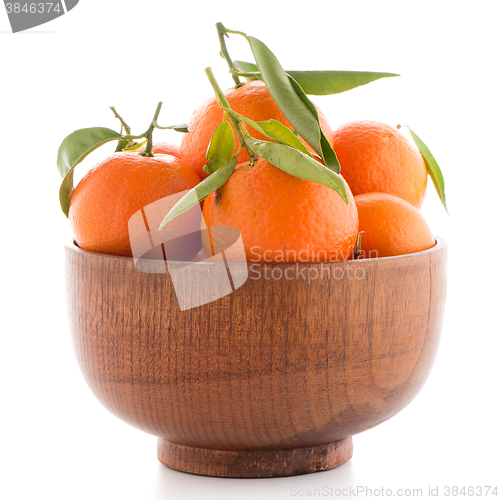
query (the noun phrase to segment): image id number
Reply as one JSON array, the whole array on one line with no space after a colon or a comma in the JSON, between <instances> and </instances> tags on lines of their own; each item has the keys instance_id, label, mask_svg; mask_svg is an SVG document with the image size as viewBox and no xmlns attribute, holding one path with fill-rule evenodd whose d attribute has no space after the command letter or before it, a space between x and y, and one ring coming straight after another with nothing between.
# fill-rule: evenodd
<instances>
[{"instance_id":1,"label":"image id number","mask_svg":"<svg viewBox=\"0 0 500 500\"><path fill-rule=\"evenodd\" d=\"M472 486L459 488L458 486L445 486L444 489L444 496L448 497L467 496L471 497L474 496L486 496L484 497L493 496L498 497L498 486Z\"/></svg>"},{"instance_id":2,"label":"image id number","mask_svg":"<svg viewBox=\"0 0 500 500\"><path fill-rule=\"evenodd\" d=\"M31 14L40 13L38 14L48 13L52 12L61 13L61 4L59 3L42 2L36 3L7 3L6 5L7 13L10 14L12 13L17 14L23 13L27 14Z\"/></svg>"}]
</instances>

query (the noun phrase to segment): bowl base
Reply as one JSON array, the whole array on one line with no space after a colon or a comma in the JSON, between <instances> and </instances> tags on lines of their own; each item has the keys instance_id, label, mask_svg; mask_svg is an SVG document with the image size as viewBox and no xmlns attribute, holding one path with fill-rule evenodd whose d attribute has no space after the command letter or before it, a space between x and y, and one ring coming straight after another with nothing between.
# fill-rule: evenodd
<instances>
[{"instance_id":1,"label":"bowl base","mask_svg":"<svg viewBox=\"0 0 500 500\"><path fill-rule=\"evenodd\" d=\"M170 468L185 472L208 476L242 478L279 477L310 473L334 468L348 461L352 456L353 451L352 438L317 446L304 448L273 450L220 450L190 447L176 444L161 438L158 441L158 460L164 465Z\"/></svg>"}]
</instances>

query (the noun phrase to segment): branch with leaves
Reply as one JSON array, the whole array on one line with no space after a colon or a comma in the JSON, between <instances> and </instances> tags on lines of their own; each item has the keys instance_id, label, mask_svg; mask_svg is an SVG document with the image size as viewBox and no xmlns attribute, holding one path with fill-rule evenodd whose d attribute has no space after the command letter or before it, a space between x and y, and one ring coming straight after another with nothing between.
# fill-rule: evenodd
<instances>
[{"instance_id":1,"label":"branch with leaves","mask_svg":"<svg viewBox=\"0 0 500 500\"><path fill-rule=\"evenodd\" d=\"M321 130L317 109L305 94L324 95L340 93L382 78L400 76L394 73L331 71L285 71L274 54L263 42L242 32L227 29L220 22L216 26L221 47L220 53L227 63L236 85L241 85L240 78L253 79L257 78L263 81L281 112L293 127L293 132L277 120L255 122L231 109L210 68L205 70L215 92L219 105L224 112L223 120L214 132L207 153L207 163L203 169L211 175L192 190L174 206L161 223L160 230L171 220L204 199L227 181L236 165L236 159L242 147L247 148L252 166L256 157L261 157L282 170L299 178L317 182L333 189L348 203L345 182L340 175L340 165L333 149ZM231 34L244 37L250 45L255 62L232 61L225 40ZM437 163L428 161L423 151L428 148L419 140L415 140L422 153L431 177L439 179L440 171ZM249 125L271 141L256 140L247 133L245 125ZM301 141L300 136L317 153L324 164L314 159ZM444 184L434 181L444 205ZM235 143L234 132L239 140L239 151L233 156Z\"/></svg>"},{"instance_id":2,"label":"branch with leaves","mask_svg":"<svg viewBox=\"0 0 500 500\"><path fill-rule=\"evenodd\" d=\"M57 167L63 179L59 192L60 205L64 214L68 217L71 198L74 188L73 178L75 167L80 163L92 152L103 145L113 141L118 141L117 151L134 151L146 144L146 151L140 154L147 156L154 156L151 151L153 146L153 129L171 129L182 132L187 132L187 125L183 124L161 127L156 123L161 109L161 101L157 106L154 117L149 127L144 133L137 135L130 134L130 128L117 113L113 106L111 109L119 120L127 133L123 134L104 127L95 127L80 129L67 136L60 145L57 157ZM132 141L144 139L143 143L130 145Z\"/></svg>"},{"instance_id":3,"label":"branch with leaves","mask_svg":"<svg viewBox=\"0 0 500 500\"><path fill-rule=\"evenodd\" d=\"M239 31L229 30L219 22L216 26L221 46L221 54L225 59L228 65L230 73L236 78L259 79L264 81L277 105L294 128L323 159L328 166L338 172L336 167L337 159L332 154L323 135L318 135L317 127L306 120L308 117L302 104L314 115L316 110L306 95L329 95L341 93L375 81L379 79L400 76L394 73L378 72L352 71L284 71L279 64L276 58L262 42ZM447 211L443 174L426 144L409 128L412 137L424 160L427 170L432 180L443 206ZM234 60L230 58L225 39L229 37L229 33L242 36L249 42L256 63Z\"/></svg>"},{"instance_id":4,"label":"branch with leaves","mask_svg":"<svg viewBox=\"0 0 500 500\"><path fill-rule=\"evenodd\" d=\"M399 76L393 73L354 71L285 71L276 57L264 43L256 38L239 31L229 30L219 22L216 26L221 48L220 53L227 63L236 86L242 85L240 78L262 80L279 109L292 126L292 131L277 120L255 122L231 109L210 68L205 70L215 92L219 105L224 112L222 121L213 134L207 153L207 162L204 169L210 175L176 204L162 222L160 229L169 221L201 201L224 184L235 169L238 155L242 147L248 151L251 166L261 157L288 173L302 179L314 181L334 189L348 203L345 183L340 174L340 165L334 150L321 129L317 110L306 95L329 95L344 92L380 79ZM161 102L147 131L138 135L132 135L129 127L112 107L122 126L120 133L108 128L98 127L77 130L65 138L58 151L57 166L63 178L59 194L62 211L68 216L73 186L74 168L95 149L114 140L118 141L117 151L134 151L147 144L144 155L152 155L152 134L154 129L171 129L182 132L188 132L185 124L163 127L157 124ZM443 175L437 163L427 147L415 133L409 130L424 159L427 170L446 209ZM256 62L232 61L226 43L230 34L245 37ZM247 133L247 125L264 135L269 140L256 140ZM302 138L319 157L312 155L300 140ZM239 142L239 152L234 156L235 133ZM133 141L144 139L139 145Z\"/></svg>"}]
</instances>

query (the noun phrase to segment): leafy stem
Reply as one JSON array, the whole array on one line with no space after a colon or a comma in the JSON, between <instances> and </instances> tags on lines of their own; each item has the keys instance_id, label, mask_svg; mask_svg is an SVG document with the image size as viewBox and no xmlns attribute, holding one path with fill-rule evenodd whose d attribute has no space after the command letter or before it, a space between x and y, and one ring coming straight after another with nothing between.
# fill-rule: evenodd
<instances>
[{"instance_id":1,"label":"leafy stem","mask_svg":"<svg viewBox=\"0 0 500 500\"><path fill-rule=\"evenodd\" d=\"M229 67L231 74L236 86L240 86L241 82L238 76L244 76L240 75L231 58L228 51L226 44L225 37L228 37L229 33L242 35L246 37L247 36L243 33L226 29L220 21L216 25L220 46L221 49L220 53L227 63Z\"/></svg>"},{"instance_id":2,"label":"leafy stem","mask_svg":"<svg viewBox=\"0 0 500 500\"><path fill-rule=\"evenodd\" d=\"M216 94L217 99L220 104L222 109L226 111L236 134L237 134L239 141L239 148L237 156L241 150L242 146L246 149L250 160L250 164L253 165L257 160L257 156L247 144L242 131L240 122L226 98L215 77L211 68L207 66L205 72Z\"/></svg>"},{"instance_id":3,"label":"leafy stem","mask_svg":"<svg viewBox=\"0 0 500 500\"><path fill-rule=\"evenodd\" d=\"M155 155L152 153L153 143L153 132L162 106L162 102L159 102L156 109L155 114L149 128L143 136L147 139L147 143L146 148L144 152L138 153L142 156L148 157L152 157Z\"/></svg>"}]
</instances>

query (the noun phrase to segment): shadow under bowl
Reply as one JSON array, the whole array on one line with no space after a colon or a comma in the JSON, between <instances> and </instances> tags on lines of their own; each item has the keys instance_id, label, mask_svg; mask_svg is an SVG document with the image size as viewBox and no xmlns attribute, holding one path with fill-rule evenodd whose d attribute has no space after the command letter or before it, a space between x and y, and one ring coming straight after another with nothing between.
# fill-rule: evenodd
<instances>
[{"instance_id":1,"label":"shadow under bowl","mask_svg":"<svg viewBox=\"0 0 500 500\"><path fill-rule=\"evenodd\" d=\"M231 266L231 272L249 274L245 282L233 292L198 307L180 310L175 285L183 285L185 293L196 295L206 290L206 283L198 283L196 270L203 269L203 280L220 277L221 264L199 263L178 268L174 284L170 273L138 272L133 259L83 251L73 244L66 246L67 298L71 331L77 360L90 389L107 409L124 421L158 437L158 459L165 465L184 472L223 477L261 477L286 476L328 469L344 463L352 457L352 436L378 425L399 412L416 396L427 378L436 355L444 310L446 287L446 244L440 238L431 250L397 257L322 263L240 264Z\"/></svg>"}]
</instances>

